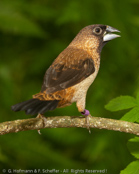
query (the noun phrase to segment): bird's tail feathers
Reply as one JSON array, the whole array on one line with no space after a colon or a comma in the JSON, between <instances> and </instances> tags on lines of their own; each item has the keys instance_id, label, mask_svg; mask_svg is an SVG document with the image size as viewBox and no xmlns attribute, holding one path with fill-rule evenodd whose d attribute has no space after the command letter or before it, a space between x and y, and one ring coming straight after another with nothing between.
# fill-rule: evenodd
<instances>
[{"instance_id":1,"label":"bird's tail feathers","mask_svg":"<svg viewBox=\"0 0 139 174\"><path fill-rule=\"evenodd\" d=\"M14 105L10 108L14 111L20 111L25 110L26 114L34 115L36 114L40 114L38 113L42 114L46 112L46 111L53 110L57 107L59 100L53 100L45 101L37 99L33 99L35 98L28 100Z\"/></svg>"}]
</instances>

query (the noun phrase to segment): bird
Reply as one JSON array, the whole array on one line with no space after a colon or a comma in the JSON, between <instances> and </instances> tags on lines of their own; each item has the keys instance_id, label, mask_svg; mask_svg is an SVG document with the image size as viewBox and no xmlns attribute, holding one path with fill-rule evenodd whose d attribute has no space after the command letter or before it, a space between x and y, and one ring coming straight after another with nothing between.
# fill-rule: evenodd
<instances>
[{"instance_id":1,"label":"bird","mask_svg":"<svg viewBox=\"0 0 139 174\"><path fill-rule=\"evenodd\" d=\"M48 111L54 110L54 109L68 106L75 102L78 110L82 115L86 117L90 115L90 111L85 108L86 102L86 97L88 89L95 79L98 73L100 65L100 61L101 53L102 49L107 42L121 36L114 33L116 32L120 32L119 30L108 25L98 24L89 25L80 30L79 32L67 47L60 53L47 70L45 74L42 86L40 92L32 96L32 98L26 101L14 105L10 108L14 111L25 111L25 113L30 115L43 114Z\"/></svg>"}]
</instances>

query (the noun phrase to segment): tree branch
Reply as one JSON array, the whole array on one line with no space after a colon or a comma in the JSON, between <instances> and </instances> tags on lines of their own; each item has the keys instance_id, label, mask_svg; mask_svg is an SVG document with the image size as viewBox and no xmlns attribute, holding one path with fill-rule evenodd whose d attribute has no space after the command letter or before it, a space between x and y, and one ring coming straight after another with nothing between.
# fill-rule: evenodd
<instances>
[{"instance_id":1,"label":"tree branch","mask_svg":"<svg viewBox=\"0 0 139 174\"><path fill-rule=\"evenodd\" d=\"M11 121L0 123L0 135L4 135L4 134L22 131L31 130L39 130L45 128L64 128L79 127L86 128L86 121L84 117L62 116L56 116L54 117L50 117L32 118L28 119ZM134 134L139 136L139 124L129 122L125 121L111 119L98 117L94 117L90 116L89 119L90 128L94 128L112 130L117 131Z\"/></svg>"}]
</instances>

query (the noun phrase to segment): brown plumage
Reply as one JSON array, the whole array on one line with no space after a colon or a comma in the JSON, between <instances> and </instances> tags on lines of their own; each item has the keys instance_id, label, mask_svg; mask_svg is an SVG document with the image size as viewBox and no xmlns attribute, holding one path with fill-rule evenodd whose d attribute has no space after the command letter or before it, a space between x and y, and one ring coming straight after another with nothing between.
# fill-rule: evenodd
<instances>
[{"instance_id":1,"label":"brown plumage","mask_svg":"<svg viewBox=\"0 0 139 174\"><path fill-rule=\"evenodd\" d=\"M100 55L102 48L108 41L120 36L112 33L113 32L119 32L118 30L113 28L109 26L96 24L97 25L91 25L86 27L81 30L67 48L61 52L48 69L45 74L43 84L41 90L38 94L33 95L33 99L21 103L15 104L17 105L12 106L12 110L17 111L21 110L25 110L27 114L41 114L49 110L53 110L57 107L64 107L69 105L74 102L76 102L77 107L80 112L85 115L89 115L89 111L85 110L85 103L87 90L94 80L98 72L100 63Z\"/></svg>"}]
</instances>

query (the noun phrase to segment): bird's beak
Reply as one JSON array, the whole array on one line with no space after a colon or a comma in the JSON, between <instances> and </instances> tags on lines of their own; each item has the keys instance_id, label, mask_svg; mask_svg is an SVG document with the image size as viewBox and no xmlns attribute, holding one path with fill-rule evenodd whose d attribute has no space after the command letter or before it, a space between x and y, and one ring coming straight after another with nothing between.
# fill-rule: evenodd
<instances>
[{"instance_id":1,"label":"bird's beak","mask_svg":"<svg viewBox=\"0 0 139 174\"><path fill-rule=\"evenodd\" d=\"M103 42L105 42L109 41L118 37L122 37L121 36L113 33L114 32L120 32L120 31L110 26L108 26L107 25L106 30L104 33L103 38Z\"/></svg>"}]
</instances>

